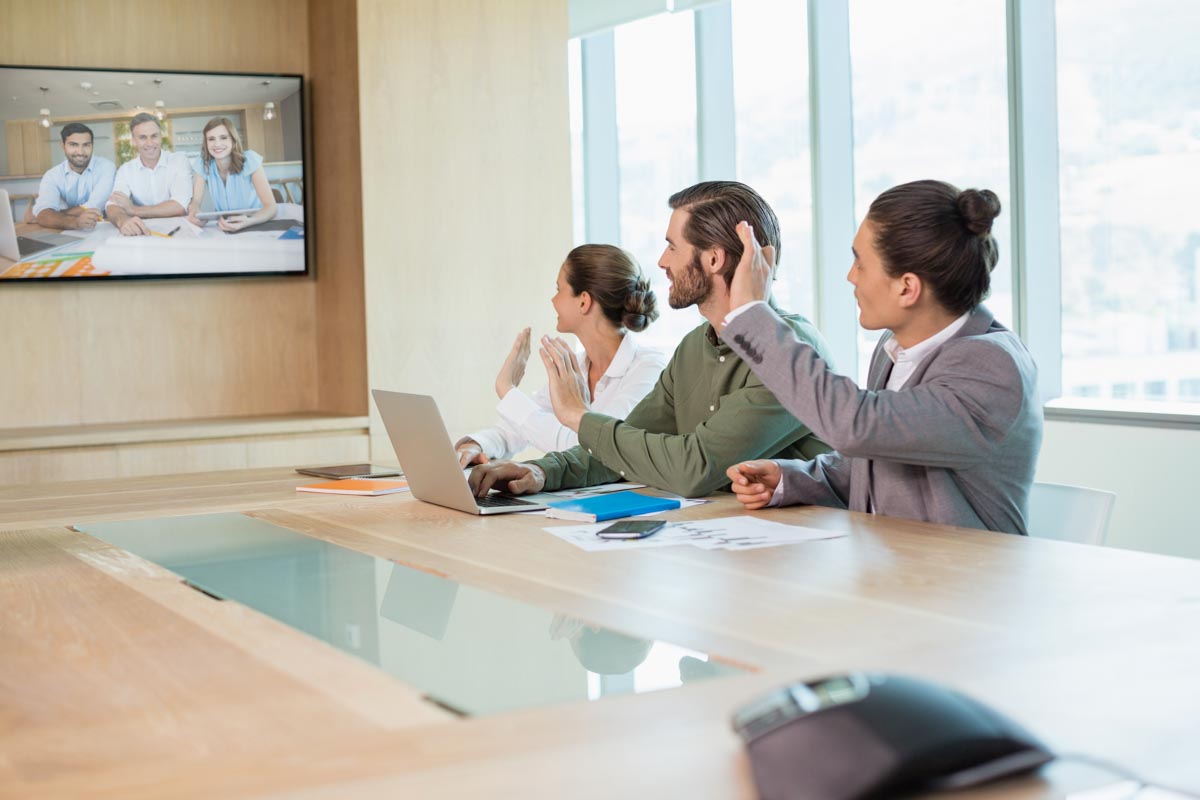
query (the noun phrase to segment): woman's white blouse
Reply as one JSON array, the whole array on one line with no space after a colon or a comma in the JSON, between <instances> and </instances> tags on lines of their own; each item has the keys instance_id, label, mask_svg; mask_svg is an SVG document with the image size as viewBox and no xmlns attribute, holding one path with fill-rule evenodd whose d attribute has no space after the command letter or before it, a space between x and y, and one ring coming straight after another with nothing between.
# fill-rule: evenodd
<instances>
[{"instance_id":1,"label":"woman's white blouse","mask_svg":"<svg viewBox=\"0 0 1200 800\"><path fill-rule=\"evenodd\" d=\"M479 443L487 456L492 459L508 459L530 446L546 452L565 450L578 444L577 434L559 422L553 412L548 387L543 387L531 397L517 387L513 387L497 405L500 419L496 425L473 433L461 440L472 439ZM626 334L609 367L597 383L590 407L592 411L621 419L653 388L668 361L667 356L657 350L639 345L632 334ZM575 353L585 375L590 367L585 354Z\"/></svg>"}]
</instances>

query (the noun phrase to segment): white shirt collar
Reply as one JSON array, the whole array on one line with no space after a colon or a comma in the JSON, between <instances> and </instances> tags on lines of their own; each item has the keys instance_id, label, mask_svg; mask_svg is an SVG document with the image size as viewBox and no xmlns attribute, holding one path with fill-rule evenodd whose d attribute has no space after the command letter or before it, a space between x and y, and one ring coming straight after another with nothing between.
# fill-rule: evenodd
<instances>
[{"instance_id":1,"label":"white shirt collar","mask_svg":"<svg viewBox=\"0 0 1200 800\"><path fill-rule=\"evenodd\" d=\"M967 311L948 325L930 337L909 348L903 348L894 336L888 339L883 346L885 351L895 365L905 361L914 367L938 347L956 334L965 324L971 315L971 311Z\"/></svg>"},{"instance_id":2,"label":"white shirt collar","mask_svg":"<svg viewBox=\"0 0 1200 800\"><path fill-rule=\"evenodd\" d=\"M139 169L148 172L155 172L160 168L164 168L170 165L173 153L164 149L160 153L159 159L154 167L149 167L141 160L140 153L133 161Z\"/></svg>"},{"instance_id":3,"label":"white shirt collar","mask_svg":"<svg viewBox=\"0 0 1200 800\"><path fill-rule=\"evenodd\" d=\"M602 378L619 378L626 373L635 360L635 355L639 349L632 335L626 333L623 337L619 347ZM581 368L586 375L590 363L585 350L582 359L580 360Z\"/></svg>"},{"instance_id":4,"label":"white shirt collar","mask_svg":"<svg viewBox=\"0 0 1200 800\"><path fill-rule=\"evenodd\" d=\"M64 159L61 163L64 174L70 175L71 174L81 177L91 171L96 162L96 158L94 155L90 160L82 173L78 173L73 170L70 165L69 159Z\"/></svg>"},{"instance_id":5,"label":"white shirt collar","mask_svg":"<svg viewBox=\"0 0 1200 800\"><path fill-rule=\"evenodd\" d=\"M606 375L612 377L621 377L628 371L634 360L638 347L632 334L627 333L622 337L622 341L609 366Z\"/></svg>"}]
</instances>

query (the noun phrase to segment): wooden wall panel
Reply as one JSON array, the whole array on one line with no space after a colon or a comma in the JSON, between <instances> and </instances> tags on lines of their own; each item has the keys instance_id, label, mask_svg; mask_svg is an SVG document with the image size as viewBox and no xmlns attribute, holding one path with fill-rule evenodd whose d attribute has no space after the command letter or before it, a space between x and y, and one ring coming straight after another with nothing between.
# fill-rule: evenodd
<instances>
[{"instance_id":1,"label":"wooden wall panel","mask_svg":"<svg viewBox=\"0 0 1200 800\"><path fill-rule=\"evenodd\" d=\"M0 351L0 429L12 428L77 424L83 417L84 392L81 377L86 348L80 346L78 318L81 301L79 287L61 284L45 292L44 287L8 286L0 285L0 335L3 341Z\"/></svg>"},{"instance_id":2,"label":"wooden wall panel","mask_svg":"<svg viewBox=\"0 0 1200 800\"><path fill-rule=\"evenodd\" d=\"M317 409L317 329L315 317L319 280L281 279L269 280L180 281L0 286L0 324L4 338L21 344L0 350L0 428L290 412ZM308 4L300 0L211 0L200 4L186 0L130 0L120 3L86 3L67 0L0 0L0 48L5 63L61 66L308 73ZM334 229L323 236L332 250L342 234ZM323 182L336 187L340 176L332 175Z\"/></svg>"},{"instance_id":3,"label":"wooden wall panel","mask_svg":"<svg viewBox=\"0 0 1200 800\"><path fill-rule=\"evenodd\" d=\"M264 415L307 411L316 408L316 377L313 353L315 329L311 311L312 282L301 279L212 281L183 292L174 283L140 282L121 288L121 313L81 301L78 324L98 342L135 342L137 357L115 353L102 360L82 359L79 373L84 391L81 423L103 423L118 420L144 420ZM120 387L120 391L105 391L108 386Z\"/></svg>"},{"instance_id":4,"label":"wooden wall panel","mask_svg":"<svg viewBox=\"0 0 1200 800\"><path fill-rule=\"evenodd\" d=\"M15 377L0 384L0 428L235 415L272 414L315 409L362 415L366 406L357 141L346 147L345 117L313 127L328 136L313 145L315 173L306 182L324 187L331 197L309 220L318 278L294 280L210 281L2 287L0 299L5 338L21 345L0 350L0 373ZM303 73L324 87L332 110L357 116L354 5L313 2L314 13L327 24L316 52L322 74L314 80L308 65L308 3L285 0L191 2L137 0L119 5L50 1L0 0L0 45L7 63L48 65ZM10 149L22 148L23 138L9 136ZM269 152L272 138L258 123ZM319 369L330 373L320 382Z\"/></svg>"},{"instance_id":5,"label":"wooden wall panel","mask_svg":"<svg viewBox=\"0 0 1200 800\"><path fill-rule=\"evenodd\" d=\"M27 176L42 174L52 163L48 132L41 128L36 120L5 120L8 157L8 174L14 176Z\"/></svg>"},{"instance_id":6,"label":"wooden wall panel","mask_svg":"<svg viewBox=\"0 0 1200 800\"><path fill-rule=\"evenodd\" d=\"M246 150L254 150L262 155L265 161L279 160L270 158L266 152L266 139L261 109L256 112L251 106L243 111L246 139L243 145Z\"/></svg>"},{"instance_id":7,"label":"wooden wall panel","mask_svg":"<svg viewBox=\"0 0 1200 800\"><path fill-rule=\"evenodd\" d=\"M49 133L40 126L36 120L23 122L21 126L24 160L22 166L24 173L29 175L43 173L52 165L49 142Z\"/></svg>"},{"instance_id":8,"label":"wooden wall panel","mask_svg":"<svg viewBox=\"0 0 1200 800\"><path fill-rule=\"evenodd\" d=\"M273 162L284 160L284 141L282 120L277 107L275 120L267 121L262 119L262 108L246 112L250 116L257 116L262 129L262 153L266 161Z\"/></svg>"},{"instance_id":9,"label":"wooden wall panel","mask_svg":"<svg viewBox=\"0 0 1200 800\"><path fill-rule=\"evenodd\" d=\"M368 439L365 432L334 432L214 439L105 446L0 452L0 485L8 486L106 478L119 478L268 467L287 467L333 463L352 463L368 461Z\"/></svg>"},{"instance_id":10,"label":"wooden wall panel","mask_svg":"<svg viewBox=\"0 0 1200 800\"><path fill-rule=\"evenodd\" d=\"M21 133L21 122L6 121L6 139L8 174L15 175L25 175L24 166L24 156L23 139Z\"/></svg>"},{"instance_id":11,"label":"wooden wall panel","mask_svg":"<svg viewBox=\"0 0 1200 800\"><path fill-rule=\"evenodd\" d=\"M316 297L318 404L323 411L359 416L368 413L366 308L364 303L363 222L365 204L361 179L358 32L355 3L311 1L309 5L309 28L316 33L310 59L310 79L305 104L311 120L310 149L318 173L305 187L310 212L319 222L310 247L316 255L319 290ZM362 104L367 107L391 105L392 99L387 93L365 97Z\"/></svg>"},{"instance_id":12,"label":"wooden wall panel","mask_svg":"<svg viewBox=\"0 0 1200 800\"><path fill-rule=\"evenodd\" d=\"M358 7L360 97L369 374L371 386L434 394L452 432L490 423L495 417L494 377L519 328L531 324L538 334L553 330L550 297L556 272L572 243L566 2L458 0L360 0ZM533 388L544 380L536 354L526 379ZM372 419L372 442L382 441L378 417ZM388 457L387 447L377 448L374 457Z\"/></svg>"}]
</instances>

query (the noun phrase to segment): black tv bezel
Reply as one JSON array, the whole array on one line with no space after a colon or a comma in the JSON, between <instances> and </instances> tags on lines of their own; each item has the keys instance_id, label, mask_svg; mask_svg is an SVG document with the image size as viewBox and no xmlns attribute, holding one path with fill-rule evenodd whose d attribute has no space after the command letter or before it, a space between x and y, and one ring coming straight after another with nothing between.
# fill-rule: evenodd
<instances>
[{"instance_id":1,"label":"black tv bezel","mask_svg":"<svg viewBox=\"0 0 1200 800\"><path fill-rule=\"evenodd\" d=\"M107 283L129 281L200 281L218 279L254 279L261 278L300 279L315 278L315 271L313 247L310 242L312 226L312 204L308 201L313 196L311 168L312 159L308 133L310 129L305 75L296 73L164 69L70 66L51 66L27 64L0 64L1 69L48 70L82 72L122 73L135 73L165 75L196 75L205 76L298 79L299 83L302 171L304 186L304 237L305 267L303 271L219 272L189 273L174 275L95 275L68 277L33 278L29 277L0 279L0 286L11 284L56 286L63 285Z\"/></svg>"}]
</instances>

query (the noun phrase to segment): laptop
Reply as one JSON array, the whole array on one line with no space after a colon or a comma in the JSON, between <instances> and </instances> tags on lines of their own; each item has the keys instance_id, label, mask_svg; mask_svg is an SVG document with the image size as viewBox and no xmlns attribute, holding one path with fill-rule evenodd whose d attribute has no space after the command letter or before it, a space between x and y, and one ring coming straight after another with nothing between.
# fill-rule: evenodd
<instances>
[{"instance_id":1,"label":"laptop","mask_svg":"<svg viewBox=\"0 0 1200 800\"><path fill-rule=\"evenodd\" d=\"M476 498L471 491L434 399L428 396L377 390L371 391L413 496L422 501L478 515L488 515L545 509L544 503L494 491L484 498Z\"/></svg>"},{"instance_id":2,"label":"laptop","mask_svg":"<svg viewBox=\"0 0 1200 800\"><path fill-rule=\"evenodd\" d=\"M0 189L0 256L15 262L22 260L43 251L80 241L76 238L59 234L40 232L24 236L17 236L8 190Z\"/></svg>"}]
</instances>

